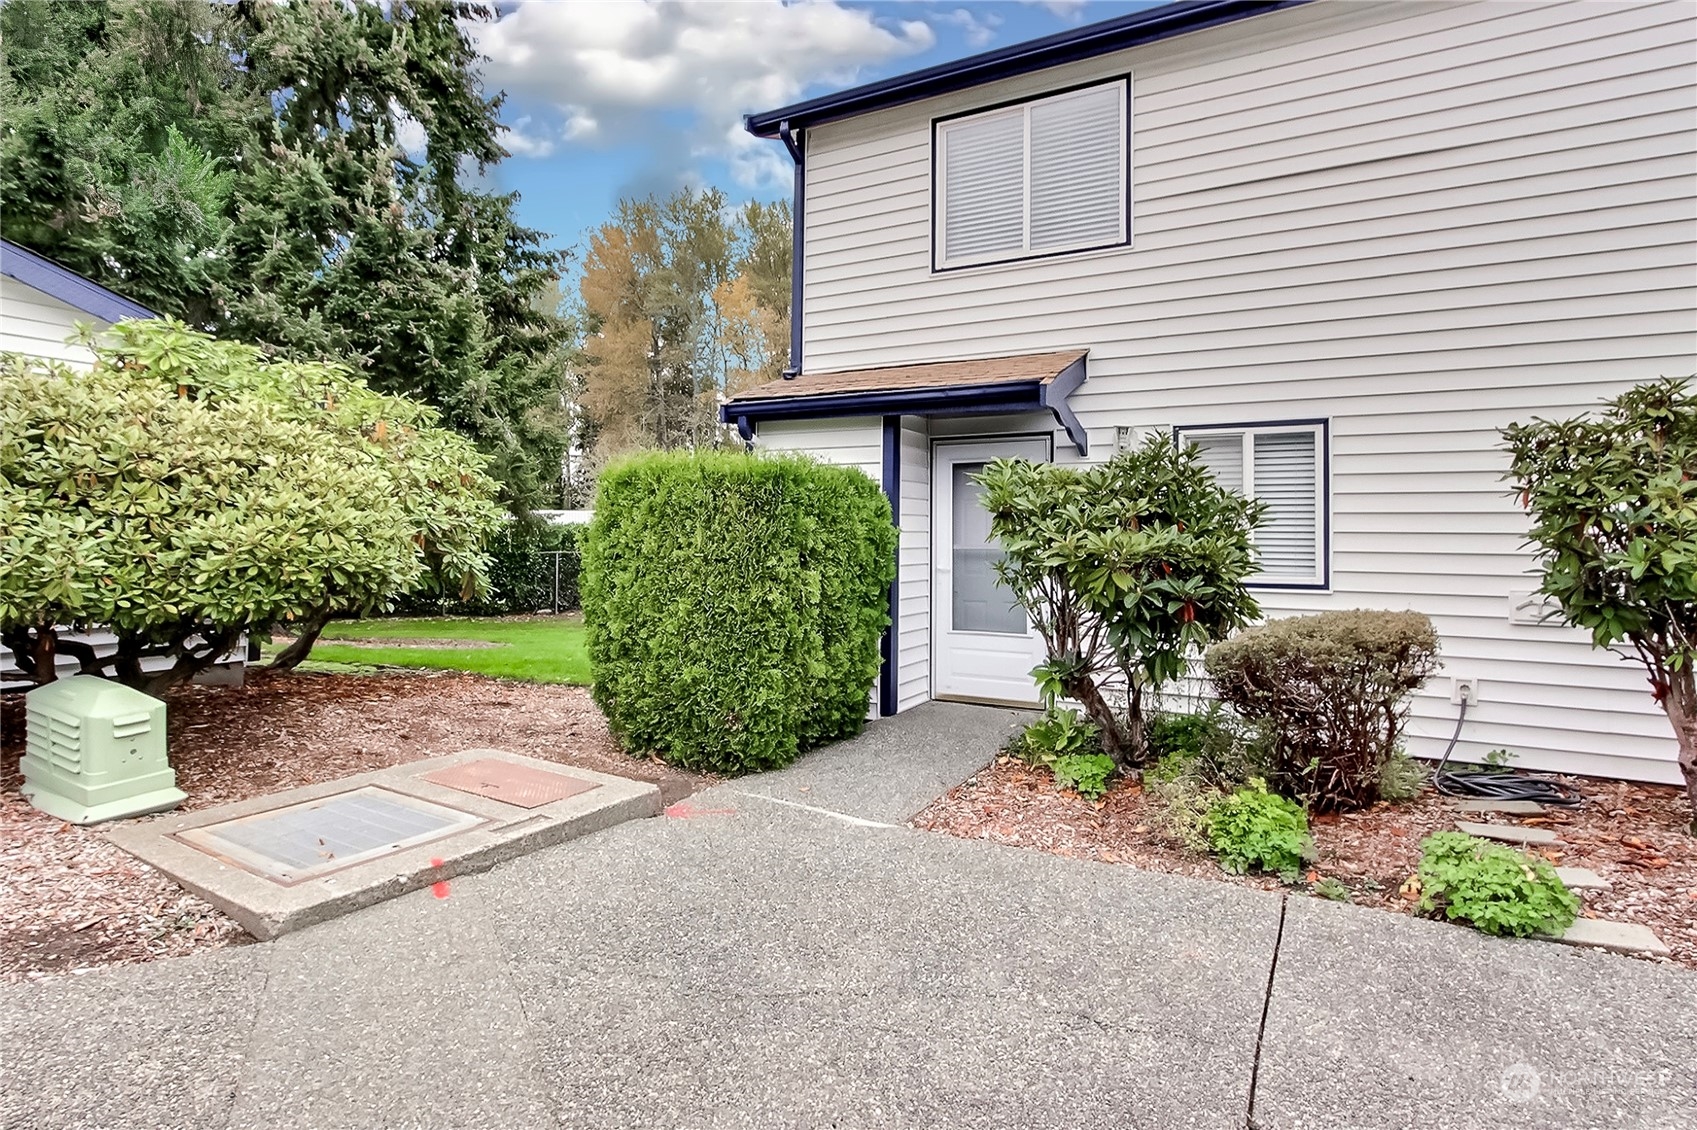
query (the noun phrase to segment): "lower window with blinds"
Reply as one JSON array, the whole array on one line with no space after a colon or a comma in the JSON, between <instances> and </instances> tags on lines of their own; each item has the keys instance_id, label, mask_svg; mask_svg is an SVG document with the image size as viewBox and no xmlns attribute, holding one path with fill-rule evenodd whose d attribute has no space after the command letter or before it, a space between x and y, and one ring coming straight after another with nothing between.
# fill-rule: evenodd
<instances>
[{"instance_id":1,"label":"lower window with blinds","mask_svg":"<svg viewBox=\"0 0 1697 1130\"><path fill-rule=\"evenodd\" d=\"M1254 536L1261 567L1250 583L1265 586L1325 588L1328 584L1328 508L1326 496L1326 423L1320 420L1235 426L1184 427L1177 430L1178 442L1196 445L1202 461L1223 486L1266 503L1266 517Z\"/></svg>"}]
</instances>

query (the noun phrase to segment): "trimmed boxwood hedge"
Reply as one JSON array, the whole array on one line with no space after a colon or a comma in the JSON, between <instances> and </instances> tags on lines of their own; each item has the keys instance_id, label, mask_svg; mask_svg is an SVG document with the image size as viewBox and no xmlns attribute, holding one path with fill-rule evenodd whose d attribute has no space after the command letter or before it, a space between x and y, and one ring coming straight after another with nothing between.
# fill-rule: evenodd
<instances>
[{"instance_id":1,"label":"trimmed boxwood hedge","mask_svg":"<svg viewBox=\"0 0 1697 1130\"><path fill-rule=\"evenodd\" d=\"M887 500L866 474L796 456L760 456L736 452L647 453L616 464L603 472L583 546L582 597L594 696L627 750L656 753L674 764L732 775L781 767L808 748L861 731L880 662L879 640L889 621L886 592L895 572L896 533Z\"/></svg>"}]
</instances>

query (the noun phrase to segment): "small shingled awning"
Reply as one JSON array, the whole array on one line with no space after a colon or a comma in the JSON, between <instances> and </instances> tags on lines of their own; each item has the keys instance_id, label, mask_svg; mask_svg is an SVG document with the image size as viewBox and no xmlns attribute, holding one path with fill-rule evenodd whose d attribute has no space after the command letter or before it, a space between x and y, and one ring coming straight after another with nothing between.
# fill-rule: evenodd
<instances>
[{"instance_id":1,"label":"small shingled awning","mask_svg":"<svg viewBox=\"0 0 1697 1130\"><path fill-rule=\"evenodd\" d=\"M1067 403L1067 396L1085 380L1087 351L1071 351L903 365L828 373L803 373L794 378L777 380L739 393L721 407L721 420L736 424L744 439L752 442L755 424L762 420L786 420L860 416L957 416L1046 411L1052 413L1083 455L1087 453L1087 435Z\"/></svg>"}]
</instances>

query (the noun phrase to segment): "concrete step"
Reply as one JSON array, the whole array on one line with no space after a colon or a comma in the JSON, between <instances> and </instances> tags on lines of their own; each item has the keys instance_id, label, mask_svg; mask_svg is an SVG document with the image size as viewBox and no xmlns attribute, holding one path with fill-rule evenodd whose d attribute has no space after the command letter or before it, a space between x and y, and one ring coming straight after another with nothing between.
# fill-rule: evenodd
<instances>
[{"instance_id":1,"label":"concrete step","mask_svg":"<svg viewBox=\"0 0 1697 1130\"><path fill-rule=\"evenodd\" d=\"M1454 801L1454 807L1459 811L1465 813L1495 813L1513 815L1539 815L1546 811L1545 806L1533 801L1521 800L1468 799Z\"/></svg>"},{"instance_id":2,"label":"concrete step","mask_svg":"<svg viewBox=\"0 0 1697 1130\"><path fill-rule=\"evenodd\" d=\"M1555 867L1555 874L1569 890L1606 890L1611 888L1609 881L1593 871L1582 867Z\"/></svg>"},{"instance_id":3,"label":"concrete step","mask_svg":"<svg viewBox=\"0 0 1697 1130\"><path fill-rule=\"evenodd\" d=\"M1646 953L1656 955L1667 955L1672 951L1647 927L1637 924L1595 919L1579 918L1566 930L1558 935L1537 935L1542 938L1571 945L1602 948L1621 953Z\"/></svg>"},{"instance_id":4,"label":"concrete step","mask_svg":"<svg viewBox=\"0 0 1697 1130\"><path fill-rule=\"evenodd\" d=\"M1533 845L1546 846L1561 842L1555 832L1547 829L1510 825L1486 824L1458 821L1456 826L1461 832L1478 837L1523 846Z\"/></svg>"}]
</instances>

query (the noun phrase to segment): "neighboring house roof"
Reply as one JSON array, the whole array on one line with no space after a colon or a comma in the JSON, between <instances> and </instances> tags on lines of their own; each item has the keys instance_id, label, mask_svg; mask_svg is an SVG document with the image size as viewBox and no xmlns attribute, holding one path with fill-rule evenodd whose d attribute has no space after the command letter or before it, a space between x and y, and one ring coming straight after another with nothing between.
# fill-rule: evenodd
<instances>
[{"instance_id":1,"label":"neighboring house roof","mask_svg":"<svg viewBox=\"0 0 1697 1130\"><path fill-rule=\"evenodd\" d=\"M807 374L775 381L739 393L721 407L721 419L736 423L745 439L752 439L752 424L760 420L789 420L843 416L948 415L1050 411L1084 454L1087 443L1084 431L1067 404L1067 396L1084 380L1087 351L1074 350L1007 357L911 364L829 373Z\"/></svg>"},{"instance_id":2,"label":"neighboring house roof","mask_svg":"<svg viewBox=\"0 0 1697 1130\"><path fill-rule=\"evenodd\" d=\"M46 294L82 312L109 323L128 318L155 318L155 312L39 255L9 241L0 240L0 273Z\"/></svg>"},{"instance_id":3,"label":"neighboring house roof","mask_svg":"<svg viewBox=\"0 0 1697 1130\"><path fill-rule=\"evenodd\" d=\"M745 129L759 137L778 138L785 123L795 130L944 94L1064 64L1088 59L1155 41L1305 3L1309 0L1184 0L1152 8L785 106L774 110L745 116Z\"/></svg>"}]
</instances>

